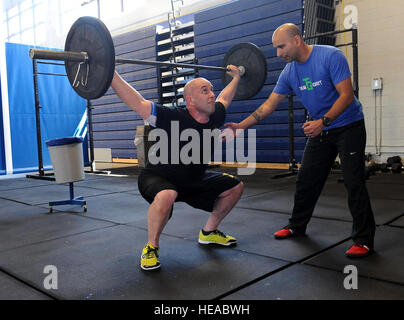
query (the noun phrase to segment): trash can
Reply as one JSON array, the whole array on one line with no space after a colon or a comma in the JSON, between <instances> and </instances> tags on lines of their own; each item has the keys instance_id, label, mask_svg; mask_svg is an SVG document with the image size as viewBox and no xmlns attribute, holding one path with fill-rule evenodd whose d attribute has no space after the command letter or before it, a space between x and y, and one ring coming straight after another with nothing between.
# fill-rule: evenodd
<instances>
[{"instance_id":1,"label":"trash can","mask_svg":"<svg viewBox=\"0 0 404 320\"><path fill-rule=\"evenodd\" d=\"M84 168L84 164L82 146L83 139L78 137L67 137L47 141L46 144L48 147L54 171L56 183L60 184L73 182L83 180L85 179Z\"/></svg>"}]
</instances>

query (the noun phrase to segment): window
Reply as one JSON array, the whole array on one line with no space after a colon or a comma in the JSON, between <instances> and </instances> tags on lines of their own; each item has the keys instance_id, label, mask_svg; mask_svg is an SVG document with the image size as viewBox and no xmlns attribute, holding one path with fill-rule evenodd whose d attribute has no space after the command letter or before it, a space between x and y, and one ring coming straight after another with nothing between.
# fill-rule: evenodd
<instances>
[{"instance_id":1,"label":"window","mask_svg":"<svg viewBox=\"0 0 404 320\"><path fill-rule=\"evenodd\" d=\"M150 4L150 1L146 0L140 0L136 1L130 0L124 0L123 4L123 8L125 12L131 12L135 11L139 8L144 6L149 2Z\"/></svg>"},{"instance_id":2,"label":"window","mask_svg":"<svg viewBox=\"0 0 404 320\"><path fill-rule=\"evenodd\" d=\"M25 11L23 10L31 9L32 5L32 0L26 0L22 2L21 2L19 7L20 9L20 11Z\"/></svg>"},{"instance_id":3,"label":"window","mask_svg":"<svg viewBox=\"0 0 404 320\"><path fill-rule=\"evenodd\" d=\"M21 26L21 30L24 31L24 30L29 28L33 28L33 20L34 14L32 8L29 8L31 9L21 12L20 16Z\"/></svg>"},{"instance_id":4,"label":"window","mask_svg":"<svg viewBox=\"0 0 404 320\"><path fill-rule=\"evenodd\" d=\"M47 30L44 23L40 23L35 29L35 39L37 44L40 44L45 45L47 41Z\"/></svg>"},{"instance_id":5,"label":"window","mask_svg":"<svg viewBox=\"0 0 404 320\"><path fill-rule=\"evenodd\" d=\"M128 17L123 14L129 14L131 22L135 23L137 19L146 19L150 16L160 15L162 13L171 11L171 0L13 0L8 1L0 0L3 1L3 11L1 17L5 27L4 32L5 39L0 39L10 42L24 43L24 44L58 48L63 48L67 34L73 24L79 17L86 16L98 17L106 23L112 20L118 21L122 17L124 22L128 23ZM175 8L176 7L193 3L203 2L203 0L176 0Z\"/></svg>"},{"instance_id":6,"label":"window","mask_svg":"<svg viewBox=\"0 0 404 320\"><path fill-rule=\"evenodd\" d=\"M25 30L21 33L21 43L28 44L34 43L33 42L35 38L34 29L32 28Z\"/></svg>"},{"instance_id":7,"label":"window","mask_svg":"<svg viewBox=\"0 0 404 320\"><path fill-rule=\"evenodd\" d=\"M8 20L8 28L9 34L7 35L12 36L18 34L20 31L20 25L19 16L14 16Z\"/></svg>"},{"instance_id":8,"label":"window","mask_svg":"<svg viewBox=\"0 0 404 320\"><path fill-rule=\"evenodd\" d=\"M14 43L20 43L21 41L21 37L19 32L18 34L17 34L10 36L8 41Z\"/></svg>"},{"instance_id":9,"label":"window","mask_svg":"<svg viewBox=\"0 0 404 320\"><path fill-rule=\"evenodd\" d=\"M47 10L44 4L45 3L40 3L34 6L34 20L36 24L38 24L45 23L45 22L47 18Z\"/></svg>"},{"instance_id":10,"label":"window","mask_svg":"<svg viewBox=\"0 0 404 320\"><path fill-rule=\"evenodd\" d=\"M4 8L3 18L4 24L6 27L6 41L18 43L31 44L42 44L35 41L35 40L38 35L38 29L44 22L46 13L42 4L43 0L25 0L23 1L16 1L12 2L14 5L8 8Z\"/></svg>"},{"instance_id":11,"label":"window","mask_svg":"<svg viewBox=\"0 0 404 320\"><path fill-rule=\"evenodd\" d=\"M100 16L101 20L119 16L122 12L122 0L100 0ZM136 1L132 0L132 2L138 2Z\"/></svg>"},{"instance_id":12,"label":"window","mask_svg":"<svg viewBox=\"0 0 404 320\"><path fill-rule=\"evenodd\" d=\"M61 30L62 30L61 35L65 38L72 25L79 17L84 16L89 16L98 17L98 9L97 0L68 0L70 1L63 0L59 0L59 18Z\"/></svg>"},{"instance_id":13,"label":"window","mask_svg":"<svg viewBox=\"0 0 404 320\"><path fill-rule=\"evenodd\" d=\"M81 6L77 8L79 10L76 10L77 18L80 16L89 16L98 17L98 1L96 0L88 0L86 1L79 1L81 2Z\"/></svg>"}]
</instances>

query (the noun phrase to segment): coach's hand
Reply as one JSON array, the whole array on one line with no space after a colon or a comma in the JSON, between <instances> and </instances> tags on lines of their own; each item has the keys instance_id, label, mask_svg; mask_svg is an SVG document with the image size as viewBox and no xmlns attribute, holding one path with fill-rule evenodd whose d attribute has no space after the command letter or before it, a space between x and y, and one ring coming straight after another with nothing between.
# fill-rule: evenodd
<instances>
[{"instance_id":1,"label":"coach's hand","mask_svg":"<svg viewBox=\"0 0 404 320\"><path fill-rule=\"evenodd\" d=\"M302 129L303 127L304 133L305 135L311 138L313 138L319 135L324 127L322 120L323 119L318 119L320 120L309 121L303 124Z\"/></svg>"},{"instance_id":2,"label":"coach's hand","mask_svg":"<svg viewBox=\"0 0 404 320\"><path fill-rule=\"evenodd\" d=\"M225 123L224 125L226 128L220 131L223 133L221 135L222 141L229 141L233 140L236 136L242 132L243 128L241 128L239 123L229 122L231 123Z\"/></svg>"}]
</instances>

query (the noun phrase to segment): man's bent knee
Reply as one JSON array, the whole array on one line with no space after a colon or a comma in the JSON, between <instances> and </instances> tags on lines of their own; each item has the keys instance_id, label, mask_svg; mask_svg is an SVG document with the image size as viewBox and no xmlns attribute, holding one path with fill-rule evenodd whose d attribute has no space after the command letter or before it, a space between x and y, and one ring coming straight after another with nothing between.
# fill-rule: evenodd
<instances>
[{"instance_id":1,"label":"man's bent knee","mask_svg":"<svg viewBox=\"0 0 404 320\"><path fill-rule=\"evenodd\" d=\"M220 193L219 197L224 197L228 196L233 193L239 193L240 195L242 194L244 189L244 185L243 182L239 181L241 182L234 187L225 191L221 194Z\"/></svg>"},{"instance_id":2,"label":"man's bent knee","mask_svg":"<svg viewBox=\"0 0 404 320\"><path fill-rule=\"evenodd\" d=\"M163 190L156 194L156 195L153 202L154 203L165 208L170 208L174 203L178 195L178 192L174 190Z\"/></svg>"}]
</instances>

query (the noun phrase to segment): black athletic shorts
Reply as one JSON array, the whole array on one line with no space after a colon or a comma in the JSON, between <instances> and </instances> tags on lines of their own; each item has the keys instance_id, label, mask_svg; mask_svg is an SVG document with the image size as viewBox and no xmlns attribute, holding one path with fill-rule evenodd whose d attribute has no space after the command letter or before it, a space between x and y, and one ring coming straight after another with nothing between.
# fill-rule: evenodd
<instances>
[{"instance_id":1,"label":"black athletic shorts","mask_svg":"<svg viewBox=\"0 0 404 320\"><path fill-rule=\"evenodd\" d=\"M209 212L213 211L214 204L220 194L234 187L240 183L239 179L233 176L223 173L210 171L206 171L202 179L179 185L174 183L159 175L152 170L147 169L143 169L138 178L138 185L141 195L151 204L154 200L155 196L161 191L166 190L173 190L177 191L178 195L176 202L185 202L195 208L201 209Z\"/></svg>"}]
</instances>

